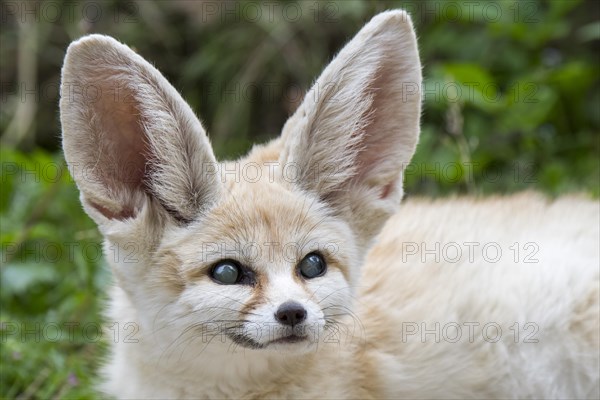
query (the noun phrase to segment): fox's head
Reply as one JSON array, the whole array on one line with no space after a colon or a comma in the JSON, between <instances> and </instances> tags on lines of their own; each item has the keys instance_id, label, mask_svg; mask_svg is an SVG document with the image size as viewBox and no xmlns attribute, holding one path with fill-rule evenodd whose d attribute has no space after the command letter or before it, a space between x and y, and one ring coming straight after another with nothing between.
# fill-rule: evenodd
<instances>
[{"instance_id":1,"label":"fox's head","mask_svg":"<svg viewBox=\"0 0 600 400\"><path fill-rule=\"evenodd\" d=\"M285 124L281 137L264 146L255 147L244 159L218 163L201 123L180 95L155 68L126 46L107 36L89 35L70 45L63 66L60 107L65 158L81 192L81 203L105 236L105 251L119 289L141 331L158 335L165 326L171 334L219 337L216 342L256 349L310 349L319 342L322 332L349 312L365 251L386 220L398 208L402 193L402 172L414 152L419 133L421 70L414 31L408 15L398 10L377 15L338 54L306 95L302 104Z\"/></svg>"}]
</instances>

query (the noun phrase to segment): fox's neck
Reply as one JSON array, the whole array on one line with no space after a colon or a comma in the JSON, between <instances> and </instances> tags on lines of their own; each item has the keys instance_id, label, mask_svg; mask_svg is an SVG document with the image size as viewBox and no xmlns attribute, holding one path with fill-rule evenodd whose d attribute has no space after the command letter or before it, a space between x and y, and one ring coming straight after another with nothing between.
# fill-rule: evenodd
<instances>
[{"instance_id":1,"label":"fox's neck","mask_svg":"<svg viewBox=\"0 0 600 400\"><path fill-rule=\"evenodd\" d=\"M249 398L282 397L290 393L299 392L310 398L325 394L333 395L354 385L355 380L343 366L354 365L350 348L328 346L306 354L292 354L267 350L235 349L228 343L213 344L200 351L193 343L188 346L183 344L180 349L169 354L169 350L162 350L162 356L157 355L156 348L140 348L135 351L141 365L133 367L145 375L140 377L140 382L155 382L159 388L187 388L186 392L165 392L166 396L206 398ZM345 371L339 374L333 371ZM129 348L124 351L134 350Z\"/></svg>"}]
</instances>

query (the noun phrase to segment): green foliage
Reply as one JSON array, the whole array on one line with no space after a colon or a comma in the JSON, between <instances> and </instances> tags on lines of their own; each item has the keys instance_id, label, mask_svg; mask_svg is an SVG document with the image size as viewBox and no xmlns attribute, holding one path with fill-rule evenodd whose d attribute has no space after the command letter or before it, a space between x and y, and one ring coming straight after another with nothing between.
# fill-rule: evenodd
<instances>
[{"instance_id":1,"label":"green foliage","mask_svg":"<svg viewBox=\"0 0 600 400\"><path fill-rule=\"evenodd\" d=\"M2 150L2 194L0 206L2 259L0 300L2 305L0 313L1 356L2 362L0 391L6 399L19 396L40 398L63 397L89 398L93 394L90 384L101 349L99 335L100 330L99 303L110 278L104 266L100 251L100 236L92 221L86 217L79 203L77 191L59 154L52 156L45 152L37 151L27 155L13 151Z\"/></svg>"},{"instance_id":2,"label":"green foliage","mask_svg":"<svg viewBox=\"0 0 600 400\"><path fill-rule=\"evenodd\" d=\"M599 170L598 77L599 73L590 40L592 22L582 28L586 10L598 17L598 7L590 2L536 2L495 2L501 17L487 9L463 4L462 19L451 28L445 19L454 18L450 11L443 12L445 3L440 3L437 21L417 26L421 39L422 59L425 65L425 109L422 140L413 163L421 171L432 171L428 174L409 174L406 186L409 193L445 194L453 192L488 193L535 189L554 195L568 191L584 190L599 195ZM577 43L577 52L573 51L573 42Z\"/></svg>"},{"instance_id":3,"label":"green foliage","mask_svg":"<svg viewBox=\"0 0 600 400\"><path fill-rule=\"evenodd\" d=\"M265 2L247 1L231 5L227 14L221 3L193 1L153 2L94 2L102 5L102 18L85 18L82 2L51 2L65 7L63 16L54 21L50 9L40 10L41 19L25 21L11 14L1 32L2 106L0 110L2 176L0 202L2 255L0 296L1 346L0 394L7 398L94 398L92 386L107 334L98 341L99 308L111 278L100 255L100 234L81 209L77 191L60 156L57 92L61 64L67 44L84 33L99 32L114 35L154 63L183 94L202 119L220 157L234 158L248 150L252 143L265 141L277 135L288 115L295 109L302 95L337 50L376 12L400 6L412 11L419 38L425 77L423 127L418 151L405 174L408 195L483 194L533 189L552 195L581 190L599 196L600 98L597 51L600 37L599 6L596 1L540 1L454 2L430 1L359 1L280 3L269 11ZM22 86L37 91L38 97L21 93ZM80 324L71 336L66 327L70 322ZM61 326L62 337L56 338L56 325ZM252 11L261 8L261 18ZM205 5L217 5L216 12Z\"/></svg>"}]
</instances>

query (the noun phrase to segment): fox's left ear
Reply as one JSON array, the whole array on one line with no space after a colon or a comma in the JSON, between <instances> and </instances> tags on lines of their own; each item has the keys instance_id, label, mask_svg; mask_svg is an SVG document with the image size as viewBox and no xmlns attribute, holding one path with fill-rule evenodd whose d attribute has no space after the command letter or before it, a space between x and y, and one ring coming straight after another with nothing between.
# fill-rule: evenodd
<instances>
[{"instance_id":1,"label":"fox's left ear","mask_svg":"<svg viewBox=\"0 0 600 400\"><path fill-rule=\"evenodd\" d=\"M377 233L385 221L397 208L402 196L402 173L413 154L418 141L421 106L421 70L415 33L407 12L396 10L382 13L376 16L347 44L327 67L306 96L301 106L285 125L283 132L283 151L280 158L285 170L291 162L295 165L294 169L301 172L295 183L302 189L314 193L350 222L362 240L369 240Z\"/></svg>"}]
</instances>

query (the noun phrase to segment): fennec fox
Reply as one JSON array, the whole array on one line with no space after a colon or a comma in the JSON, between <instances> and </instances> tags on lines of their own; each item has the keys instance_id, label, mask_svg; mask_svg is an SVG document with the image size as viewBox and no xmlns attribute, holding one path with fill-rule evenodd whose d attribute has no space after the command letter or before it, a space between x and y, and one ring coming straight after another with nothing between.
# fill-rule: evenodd
<instances>
[{"instance_id":1,"label":"fennec fox","mask_svg":"<svg viewBox=\"0 0 600 400\"><path fill-rule=\"evenodd\" d=\"M376 16L336 55L283 128L281 137L256 148L239 161L217 162L203 126L185 101L158 71L128 47L107 36L89 35L70 44L63 65L60 104L64 153L79 188L83 206L105 236L105 250L114 278L107 318L131 333L112 345L110 358L103 370L102 393L125 398L599 398L599 204L576 195L551 202L531 193L505 198L437 200L411 200L401 206L403 171L417 146L421 108L421 69L415 33L409 16L403 11L388 11Z\"/></svg>"}]
</instances>

